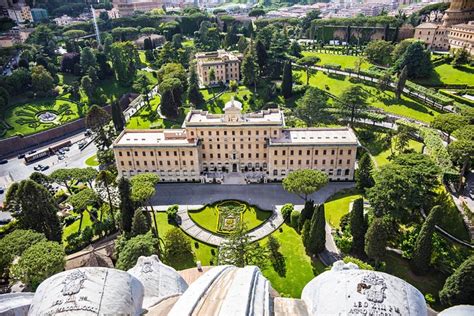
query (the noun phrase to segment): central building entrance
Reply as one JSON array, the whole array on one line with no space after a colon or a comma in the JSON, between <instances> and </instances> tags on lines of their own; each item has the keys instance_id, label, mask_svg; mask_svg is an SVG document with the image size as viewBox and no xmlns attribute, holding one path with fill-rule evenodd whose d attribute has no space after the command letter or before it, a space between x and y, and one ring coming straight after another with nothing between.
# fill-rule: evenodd
<instances>
[{"instance_id":1,"label":"central building entrance","mask_svg":"<svg viewBox=\"0 0 474 316\"><path fill-rule=\"evenodd\" d=\"M237 172L237 165L238 164L234 163L232 165L232 172Z\"/></svg>"}]
</instances>

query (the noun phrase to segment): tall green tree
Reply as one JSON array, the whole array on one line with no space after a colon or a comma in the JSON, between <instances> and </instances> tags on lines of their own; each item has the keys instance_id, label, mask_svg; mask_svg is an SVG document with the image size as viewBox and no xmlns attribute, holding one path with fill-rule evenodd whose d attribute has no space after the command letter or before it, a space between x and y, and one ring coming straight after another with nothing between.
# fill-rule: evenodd
<instances>
[{"instance_id":1,"label":"tall green tree","mask_svg":"<svg viewBox=\"0 0 474 316\"><path fill-rule=\"evenodd\" d=\"M409 45L404 53L400 56L396 62L394 67L398 70L402 70L406 65L407 69L407 76L410 78L421 78L428 77L432 73L433 67L431 62L430 51L425 48L425 44L419 41L416 41Z\"/></svg>"},{"instance_id":2,"label":"tall green tree","mask_svg":"<svg viewBox=\"0 0 474 316\"><path fill-rule=\"evenodd\" d=\"M49 277L62 271L63 271L65 264L65 253L63 248L59 243L50 241L42 241L33 245L23 252L17 263L12 266L11 273L14 280L20 281L33 289L37 288L39 284Z\"/></svg>"},{"instance_id":3,"label":"tall green tree","mask_svg":"<svg viewBox=\"0 0 474 316\"><path fill-rule=\"evenodd\" d=\"M369 258L379 262L385 258L387 240L388 238L386 225L383 218L379 217L375 217L369 227L365 236L365 252Z\"/></svg>"},{"instance_id":4,"label":"tall green tree","mask_svg":"<svg viewBox=\"0 0 474 316\"><path fill-rule=\"evenodd\" d=\"M463 187L464 181L463 179L466 173L474 162L474 141L461 138L451 143L448 147L448 151L454 164L459 167L459 181L457 186L457 190L461 191Z\"/></svg>"},{"instance_id":5,"label":"tall green tree","mask_svg":"<svg viewBox=\"0 0 474 316\"><path fill-rule=\"evenodd\" d=\"M118 182L118 190L120 198L120 203L119 207L121 216L120 215L121 223L121 228L123 232L127 233L131 233L133 216L135 207L133 202L131 198L131 187L130 182L127 178L121 177Z\"/></svg>"},{"instance_id":6,"label":"tall green tree","mask_svg":"<svg viewBox=\"0 0 474 316\"><path fill-rule=\"evenodd\" d=\"M109 55L113 65L113 69L115 73L116 78L122 85L127 86L131 85L135 77L140 63L137 50L135 46L130 42L116 42L111 45Z\"/></svg>"},{"instance_id":7,"label":"tall green tree","mask_svg":"<svg viewBox=\"0 0 474 316\"><path fill-rule=\"evenodd\" d=\"M292 65L290 61L287 61L284 65L283 70L283 74L281 86L282 94L285 99L289 99L292 95L293 79L292 74Z\"/></svg>"},{"instance_id":8,"label":"tall green tree","mask_svg":"<svg viewBox=\"0 0 474 316\"><path fill-rule=\"evenodd\" d=\"M149 86L152 84L145 73L142 73L137 76L137 78L134 82L132 87L137 91L143 96L145 100L145 104L147 105L148 110L151 110L151 108L148 94L150 90Z\"/></svg>"},{"instance_id":9,"label":"tall green tree","mask_svg":"<svg viewBox=\"0 0 474 316\"><path fill-rule=\"evenodd\" d=\"M473 305L474 303L474 255L471 255L457 268L453 274L446 279L443 289L439 292L439 296L442 303L449 306L465 304Z\"/></svg>"},{"instance_id":10,"label":"tall green tree","mask_svg":"<svg viewBox=\"0 0 474 316\"><path fill-rule=\"evenodd\" d=\"M6 195L6 209L11 212L13 217L17 220L17 228L30 229L44 234L48 240L61 242L62 232L61 224L57 215L58 207L48 190L43 186L29 179L11 185Z\"/></svg>"},{"instance_id":11,"label":"tall green tree","mask_svg":"<svg viewBox=\"0 0 474 316\"><path fill-rule=\"evenodd\" d=\"M88 99L88 103L90 104L93 102L96 91L96 87L93 82L91 78L87 75L86 75L81 78L81 87Z\"/></svg>"},{"instance_id":12,"label":"tall green tree","mask_svg":"<svg viewBox=\"0 0 474 316\"><path fill-rule=\"evenodd\" d=\"M350 214L350 231L353 238L352 248L353 252L360 254L364 254L365 242L365 235L367 231L367 224L366 220L364 216L364 209L363 198L359 198L354 200L352 210Z\"/></svg>"},{"instance_id":13,"label":"tall green tree","mask_svg":"<svg viewBox=\"0 0 474 316\"><path fill-rule=\"evenodd\" d=\"M423 275L427 273L431 262L432 248L433 248L432 241L433 235L435 230L435 226L440 219L442 210L440 206L434 206L431 210L422 226L420 233L418 235L416 240L412 258L410 262L412 270L417 274Z\"/></svg>"},{"instance_id":14,"label":"tall green tree","mask_svg":"<svg viewBox=\"0 0 474 316\"><path fill-rule=\"evenodd\" d=\"M193 105L197 107L202 105L204 102L204 98L199 89L199 82L196 70L194 66L190 66L190 73L187 93L188 99Z\"/></svg>"},{"instance_id":15,"label":"tall green tree","mask_svg":"<svg viewBox=\"0 0 474 316\"><path fill-rule=\"evenodd\" d=\"M244 53L244 52L248 46L248 43L246 38L244 37L246 36L240 36L237 44L237 48L240 53Z\"/></svg>"},{"instance_id":16,"label":"tall green tree","mask_svg":"<svg viewBox=\"0 0 474 316\"><path fill-rule=\"evenodd\" d=\"M311 229L309 234L309 238L307 242L307 249L308 253L313 254L318 254L326 249L325 242L326 244L326 233L325 228L326 224L325 217L325 211L324 204L320 204L316 209L311 220Z\"/></svg>"},{"instance_id":17,"label":"tall green tree","mask_svg":"<svg viewBox=\"0 0 474 316\"><path fill-rule=\"evenodd\" d=\"M357 189L365 192L366 189L371 188L374 184L374 180L372 175L373 171L373 164L370 156L368 153L364 153L359 161L358 168L355 172L355 177L356 185Z\"/></svg>"},{"instance_id":18,"label":"tall green tree","mask_svg":"<svg viewBox=\"0 0 474 316\"><path fill-rule=\"evenodd\" d=\"M257 39L256 43L255 44L256 57L256 61L258 65L259 71L260 76L262 76L265 72L268 62L268 54L265 46L261 40Z\"/></svg>"},{"instance_id":19,"label":"tall green tree","mask_svg":"<svg viewBox=\"0 0 474 316\"><path fill-rule=\"evenodd\" d=\"M15 229L14 231L6 235L0 239L0 276L4 277L8 279L8 269L16 257L20 257L24 251L33 245L37 243L42 241L46 241L45 235L41 233L37 232L33 230Z\"/></svg>"},{"instance_id":20,"label":"tall green tree","mask_svg":"<svg viewBox=\"0 0 474 316\"><path fill-rule=\"evenodd\" d=\"M179 113L179 109L182 103L182 94L183 88L179 79L175 78L166 79L160 84L158 89L161 95L161 101L160 110L163 115L170 118L174 118L178 117Z\"/></svg>"},{"instance_id":21,"label":"tall green tree","mask_svg":"<svg viewBox=\"0 0 474 316\"><path fill-rule=\"evenodd\" d=\"M51 173L49 177L55 182L64 186L71 195L72 193L70 185L71 181L77 178L78 177L78 173L76 168L63 168L61 169L57 169Z\"/></svg>"},{"instance_id":22,"label":"tall green tree","mask_svg":"<svg viewBox=\"0 0 474 316\"><path fill-rule=\"evenodd\" d=\"M118 259L116 264L116 268L122 270L126 271L134 267L137 261L140 256L150 256L154 254L159 255L159 241L150 234L143 235L138 235L126 241L125 245L118 254Z\"/></svg>"},{"instance_id":23,"label":"tall green tree","mask_svg":"<svg viewBox=\"0 0 474 316\"><path fill-rule=\"evenodd\" d=\"M368 60L372 63L380 65L385 66L389 65L391 61L391 54L394 50L394 46L390 42L383 40L378 40L369 42L365 49L365 53Z\"/></svg>"},{"instance_id":24,"label":"tall green tree","mask_svg":"<svg viewBox=\"0 0 474 316\"><path fill-rule=\"evenodd\" d=\"M155 213L151 199L155 194L156 191L155 186L159 182L159 178L156 174L150 173L144 173L133 176L130 181L132 186L131 189L131 197L135 202L140 204L145 207L147 204L151 211L152 216L155 227L154 233L156 238L159 238L159 233Z\"/></svg>"},{"instance_id":25,"label":"tall green tree","mask_svg":"<svg viewBox=\"0 0 474 316\"><path fill-rule=\"evenodd\" d=\"M164 261L168 264L178 269L185 268L190 265L194 265L194 252L193 254L190 238L179 228L175 227L170 230L165 234L164 251Z\"/></svg>"},{"instance_id":26,"label":"tall green tree","mask_svg":"<svg viewBox=\"0 0 474 316\"><path fill-rule=\"evenodd\" d=\"M143 212L142 210L138 209L136 210L132 220L132 225L131 236L134 237L134 236L146 234L150 229L146 217Z\"/></svg>"},{"instance_id":27,"label":"tall green tree","mask_svg":"<svg viewBox=\"0 0 474 316\"><path fill-rule=\"evenodd\" d=\"M306 203L309 195L317 191L323 187L328 183L328 178L327 174L323 172L318 170L306 169L301 169L290 172L283 181L283 188L287 191L295 194L302 198Z\"/></svg>"},{"instance_id":28,"label":"tall green tree","mask_svg":"<svg viewBox=\"0 0 474 316\"><path fill-rule=\"evenodd\" d=\"M405 87L406 82L408 75L408 70L407 66L404 66L401 71L398 78L397 82L396 91L396 96L397 100L400 100L402 94Z\"/></svg>"},{"instance_id":29,"label":"tall green tree","mask_svg":"<svg viewBox=\"0 0 474 316\"><path fill-rule=\"evenodd\" d=\"M101 170L97 175L95 180L96 182L96 188L100 189L102 186L105 190L109 206L109 210L111 217L114 228L115 226L115 218L114 214L115 208L112 199L112 195L111 188L116 185L115 176L114 174L107 170ZM100 220L102 220L102 215L103 217L102 211L100 215Z\"/></svg>"},{"instance_id":30,"label":"tall green tree","mask_svg":"<svg viewBox=\"0 0 474 316\"><path fill-rule=\"evenodd\" d=\"M119 102L114 101L116 102L113 102L111 107L112 109L112 120L116 131L119 132L123 131L123 130L125 126L125 118Z\"/></svg>"},{"instance_id":31,"label":"tall green tree","mask_svg":"<svg viewBox=\"0 0 474 316\"><path fill-rule=\"evenodd\" d=\"M313 200L308 200L307 202L306 200L303 208L301 211L299 218L299 224L298 224L300 232L302 230L304 225L306 222L307 221L311 219L315 211L315 205Z\"/></svg>"},{"instance_id":32,"label":"tall green tree","mask_svg":"<svg viewBox=\"0 0 474 316\"><path fill-rule=\"evenodd\" d=\"M297 64L304 67L306 72L306 85L308 86L309 84L311 75L316 72L316 71L311 68L321 61L319 57L315 56L304 56L297 60Z\"/></svg>"},{"instance_id":33,"label":"tall green tree","mask_svg":"<svg viewBox=\"0 0 474 316\"><path fill-rule=\"evenodd\" d=\"M34 91L41 93L47 93L51 91L54 87L54 82L53 78L49 72L41 65L37 65L32 68L31 73L31 80Z\"/></svg>"},{"instance_id":34,"label":"tall green tree","mask_svg":"<svg viewBox=\"0 0 474 316\"><path fill-rule=\"evenodd\" d=\"M337 103L340 109L340 113L341 117L345 119L349 119L351 127L352 125L353 127L355 119L363 117L364 112L368 109L367 99L367 95L361 86L357 85L353 85L344 90Z\"/></svg>"},{"instance_id":35,"label":"tall green tree","mask_svg":"<svg viewBox=\"0 0 474 316\"><path fill-rule=\"evenodd\" d=\"M447 134L447 141L449 145L451 138L451 134L456 130L468 124L469 124L469 119L459 114L452 113L448 113L444 114L441 114L435 117L430 125L434 128L442 131Z\"/></svg>"},{"instance_id":36,"label":"tall green tree","mask_svg":"<svg viewBox=\"0 0 474 316\"><path fill-rule=\"evenodd\" d=\"M302 57L301 51L302 51L301 47L297 41L298 40L293 40L290 46L289 50L289 54L293 56L298 58Z\"/></svg>"},{"instance_id":37,"label":"tall green tree","mask_svg":"<svg viewBox=\"0 0 474 316\"><path fill-rule=\"evenodd\" d=\"M312 127L316 125L321 124L328 121L331 116L328 110L328 102L329 98L324 91L313 87L309 87L306 91L304 95L301 99L297 101L297 105L295 111L298 118L305 122L308 127Z\"/></svg>"},{"instance_id":38,"label":"tall green tree","mask_svg":"<svg viewBox=\"0 0 474 316\"><path fill-rule=\"evenodd\" d=\"M242 64L242 75L243 83L248 86L253 86L256 92L258 66L256 61L255 50L252 43L251 43L246 52L243 59Z\"/></svg>"},{"instance_id":39,"label":"tall green tree","mask_svg":"<svg viewBox=\"0 0 474 316\"><path fill-rule=\"evenodd\" d=\"M92 130L96 137L95 141L99 148L100 149L105 149L110 147L113 140L111 136L108 132L109 130L107 126L111 119L110 115L103 109L96 105L93 105L89 110L86 116L85 121L86 127Z\"/></svg>"},{"instance_id":40,"label":"tall green tree","mask_svg":"<svg viewBox=\"0 0 474 316\"><path fill-rule=\"evenodd\" d=\"M81 49L80 60L80 65L83 75L87 72L90 67L95 68L97 65L97 61L96 56L92 48L85 46L87 47L85 47Z\"/></svg>"}]
</instances>

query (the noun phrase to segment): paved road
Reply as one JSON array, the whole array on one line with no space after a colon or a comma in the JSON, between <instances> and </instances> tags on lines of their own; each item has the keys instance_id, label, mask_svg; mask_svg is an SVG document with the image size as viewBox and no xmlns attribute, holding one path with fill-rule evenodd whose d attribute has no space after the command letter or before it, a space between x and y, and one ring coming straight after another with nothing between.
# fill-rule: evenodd
<instances>
[{"instance_id":1,"label":"paved road","mask_svg":"<svg viewBox=\"0 0 474 316\"><path fill-rule=\"evenodd\" d=\"M232 185L189 183L171 183L167 184L157 184L156 193L152 200L152 205L170 205L174 204L201 205L212 203L224 199L232 199L241 200L259 207L265 210L272 210L275 205L282 205L286 203L303 204L304 201L296 195L286 192L280 183L262 184ZM334 193L343 189L354 187L354 182L332 182L311 196L315 203L322 203Z\"/></svg>"},{"instance_id":2,"label":"paved road","mask_svg":"<svg viewBox=\"0 0 474 316\"><path fill-rule=\"evenodd\" d=\"M77 144L74 144L70 147L70 151L66 152L66 158L60 161L56 155L43 159L29 165L25 165L24 160L16 157L9 159L7 164L0 165L0 186L4 188L8 187L13 182L22 180L28 178L35 170L33 168L39 164L50 167L42 173L49 174L55 170L62 168L85 167L85 160L96 153L97 149L93 143L80 152ZM60 142L64 142L71 138L73 142L84 138L82 134L76 135L70 138L61 140ZM0 194L0 203L3 201L5 192L4 194ZM52 144L42 147L36 149L38 150L49 147L54 144Z\"/></svg>"}]
</instances>

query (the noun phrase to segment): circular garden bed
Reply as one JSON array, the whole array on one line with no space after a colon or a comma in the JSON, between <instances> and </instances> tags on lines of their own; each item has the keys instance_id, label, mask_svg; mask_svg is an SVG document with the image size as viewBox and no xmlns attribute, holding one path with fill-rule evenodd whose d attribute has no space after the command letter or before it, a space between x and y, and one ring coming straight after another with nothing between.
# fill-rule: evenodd
<instances>
[{"instance_id":1,"label":"circular garden bed","mask_svg":"<svg viewBox=\"0 0 474 316\"><path fill-rule=\"evenodd\" d=\"M265 211L241 201L231 200L226 200L207 205L203 208L198 210L190 210L189 213L190 218L200 227L214 233L224 235L229 234L238 230L244 225L247 231L249 231L261 225L272 215L272 211Z\"/></svg>"}]
</instances>

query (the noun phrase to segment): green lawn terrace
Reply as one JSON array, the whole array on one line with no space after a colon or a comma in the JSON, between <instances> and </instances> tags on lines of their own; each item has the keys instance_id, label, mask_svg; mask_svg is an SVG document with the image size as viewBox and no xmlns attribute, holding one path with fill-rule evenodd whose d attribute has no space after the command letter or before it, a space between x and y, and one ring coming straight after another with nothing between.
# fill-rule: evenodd
<instances>
[{"instance_id":1,"label":"green lawn terrace","mask_svg":"<svg viewBox=\"0 0 474 316\"><path fill-rule=\"evenodd\" d=\"M448 85L470 86L474 86L474 66L465 65L456 68L449 64L445 63L435 67L432 75L428 78L415 80L416 83L427 86L432 86L436 87Z\"/></svg>"},{"instance_id":2,"label":"green lawn terrace","mask_svg":"<svg viewBox=\"0 0 474 316\"><path fill-rule=\"evenodd\" d=\"M431 122L435 116L441 114L438 110L431 108L405 96L401 96L401 100L397 100L393 91L386 91L382 92L378 88L367 85L363 83L357 83L362 86L369 96L367 100L369 106L382 110L386 112L427 123ZM327 74L319 70L316 74L311 75L310 80L310 85L329 92L337 97L341 95L345 89L356 84L349 81L349 77L341 75ZM306 74L304 70L296 71L301 77L301 82L306 82Z\"/></svg>"},{"instance_id":3,"label":"green lawn terrace","mask_svg":"<svg viewBox=\"0 0 474 316\"><path fill-rule=\"evenodd\" d=\"M304 56L314 56L320 58L321 61L317 64L323 66L327 64L336 64L340 65L342 69L347 68L355 68L357 62L361 61L360 68L362 70L366 70L370 68L372 64L365 60L363 56L339 55L324 53L315 52L309 51L303 51L302 54Z\"/></svg>"}]
</instances>

